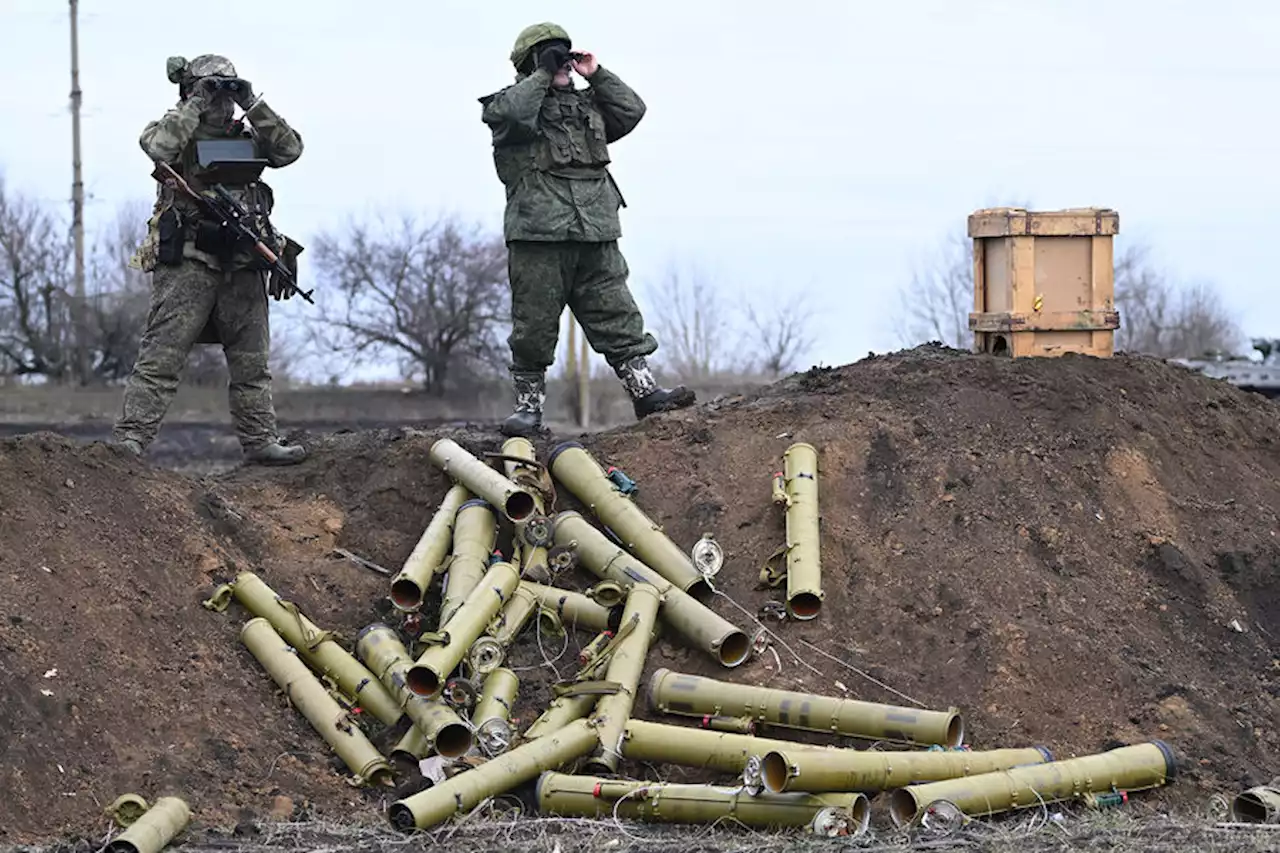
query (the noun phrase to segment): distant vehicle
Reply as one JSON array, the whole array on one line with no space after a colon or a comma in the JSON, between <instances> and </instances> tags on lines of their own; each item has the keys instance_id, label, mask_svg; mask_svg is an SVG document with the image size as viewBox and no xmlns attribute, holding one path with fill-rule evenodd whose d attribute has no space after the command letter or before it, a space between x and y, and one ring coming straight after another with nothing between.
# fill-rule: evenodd
<instances>
[{"instance_id":1,"label":"distant vehicle","mask_svg":"<svg viewBox=\"0 0 1280 853\"><path fill-rule=\"evenodd\" d=\"M1224 380L1242 389L1261 394L1270 398L1280 398L1280 339L1255 338L1251 341L1253 349L1260 354L1260 358L1213 353L1207 354L1201 358L1181 359L1170 359L1171 362L1201 372L1210 377Z\"/></svg>"}]
</instances>

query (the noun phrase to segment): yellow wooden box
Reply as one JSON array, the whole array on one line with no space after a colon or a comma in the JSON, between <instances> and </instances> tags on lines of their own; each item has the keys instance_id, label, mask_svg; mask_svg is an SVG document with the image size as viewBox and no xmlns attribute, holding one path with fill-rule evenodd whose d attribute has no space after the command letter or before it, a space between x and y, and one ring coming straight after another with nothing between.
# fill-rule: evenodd
<instances>
[{"instance_id":1,"label":"yellow wooden box","mask_svg":"<svg viewBox=\"0 0 1280 853\"><path fill-rule=\"evenodd\" d=\"M974 311L969 316L975 352L1018 357L1051 357L1073 352L1108 358L1113 354L1114 332L1119 326L1119 316L1114 306L1113 237L1119 230L1119 214L1111 209L1089 208L1034 212L1012 207L978 210L969 216L968 231L974 247Z\"/></svg>"}]
</instances>

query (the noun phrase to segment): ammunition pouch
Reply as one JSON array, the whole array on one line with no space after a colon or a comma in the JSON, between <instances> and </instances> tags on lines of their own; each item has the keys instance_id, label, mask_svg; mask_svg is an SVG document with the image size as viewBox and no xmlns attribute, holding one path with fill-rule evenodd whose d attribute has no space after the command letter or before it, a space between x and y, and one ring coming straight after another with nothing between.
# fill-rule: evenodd
<instances>
[{"instance_id":1,"label":"ammunition pouch","mask_svg":"<svg viewBox=\"0 0 1280 853\"><path fill-rule=\"evenodd\" d=\"M221 258L229 255L233 247L233 241L230 234L219 223L198 219L196 223L194 245L200 251Z\"/></svg>"},{"instance_id":2,"label":"ammunition pouch","mask_svg":"<svg viewBox=\"0 0 1280 853\"><path fill-rule=\"evenodd\" d=\"M161 265L172 266L178 265L182 262L185 238L182 219L176 208L170 207L161 214L157 224L158 240L156 262Z\"/></svg>"}]
</instances>

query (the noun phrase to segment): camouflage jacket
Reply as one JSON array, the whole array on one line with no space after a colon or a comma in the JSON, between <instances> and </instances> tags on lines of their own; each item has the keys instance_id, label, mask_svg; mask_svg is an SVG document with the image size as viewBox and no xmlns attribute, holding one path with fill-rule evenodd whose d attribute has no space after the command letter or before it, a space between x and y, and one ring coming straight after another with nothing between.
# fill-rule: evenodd
<instances>
[{"instance_id":1,"label":"camouflage jacket","mask_svg":"<svg viewBox=\"0 0 1280 853\"><path fill-rule=\"evenodd\" d=\"M605 242L621 237L618 211L626 204L606 165L611 161L607 145L629 134L641 120L647 108L639 96L618 77L601 65L589 80L588 89L551 87L551 74L542 68L504 89L481 99L483 121L491 128L495 168L506 190L504 232L505 240Z\"/></svg>"},{"instance_id":2,"label":"camouflage jacket","mask_svg":"<svg viewBox=\"0 0 1280 853\"><path fill-rule=\"evenodd\" d=\"M162 118L148 123L139 139L140 146L153 161L167 163L189 180L199 181L200 170L195 158L195 143L200 140L230 138L252 138L259 155L274 169L290 165L301 156L303 149L302 137L260 98L244 114L250 125L237 121L225 126L201 123L199 104L185 101L168 110ZM154 269L160 216L173 206L184 216L184 257L196 259L216 270L223 266L217 257L196 249L193 241L200 208L192 199L158 184L157 196L146 239L131 262L133 266L146 270ZM284 246L284 236L273 228L268 218L274 206L274 196L268 183L258 181L242 186L227 186L232 195L257 214L255 220L268 244L279 250ZM248 250L232 255L230 269L239 269L256 261L257 256Z\"/></svg>"}]
</instances>

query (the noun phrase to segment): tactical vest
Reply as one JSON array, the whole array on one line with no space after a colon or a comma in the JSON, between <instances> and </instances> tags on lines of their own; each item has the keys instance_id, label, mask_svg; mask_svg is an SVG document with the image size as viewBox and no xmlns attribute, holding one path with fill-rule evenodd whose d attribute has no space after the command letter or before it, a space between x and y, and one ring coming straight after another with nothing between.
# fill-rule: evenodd
<instances>
[{"instance_id":1,"label":"tactical vest","mask_svg":"<svg viewBox=\"0 0 1280 853\"><path fill-rule=\"evenodd\" d=\"M255 139L237 123L229 128L198 125L174 167L198 193L218 183L250 213L250 222L268 245L278 249L280 243L269 220L274 204L273 191L259 176L268 163L261 155ZM183 193L160 185L153 234L139 252L143 270L155 264L175 264L192 257L218 269L261 268L265 265L246 245L236 245L231 234L209 218L198 204Z\"/></svg>"},{"instance_id":2,"label":"tactical vest","mask_svg":"<svg viewBox=\"0 0 1280 853\"><path fill-rule=\"evenodd\" d=\"M539 115L539 133L537 138L524 145L498 148L494 150L495 165L500 179L508 186L514 185L522 174L535 170L570 179L599 178L605 173L605 168L611 161L607 146L604 117L592 102L591 94L570 89L551 89L541 103Z\"/></svg>"}]
</instances>

